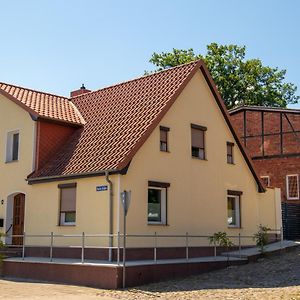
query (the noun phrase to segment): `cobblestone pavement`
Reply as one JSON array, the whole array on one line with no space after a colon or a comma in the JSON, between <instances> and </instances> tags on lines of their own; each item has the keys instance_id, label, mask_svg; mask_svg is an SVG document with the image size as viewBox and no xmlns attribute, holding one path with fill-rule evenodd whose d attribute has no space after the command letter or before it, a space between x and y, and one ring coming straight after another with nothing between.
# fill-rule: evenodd
<instances>
[{"instance_id":1,"label":"cobblestone pavement","mask_svg":"<svg viewBox=\"0 0 300 300\"><path fill-rule=\"evenodd\" d=\"M261 259L259 262L241 266L231 267L225 269L183 279L172 280L143 286L122 291L118 291L100 290L88 288L63 285L17 282L0 280L0 299L62 299L66 300L73 299L85 299L89 300L96 299L102 300L125 299L131 300L138 299L171 299L175 300L180 299L229 299L294 299L300 300L300 246L291 252L270 258Z\"/></svg>"}]
</instances>

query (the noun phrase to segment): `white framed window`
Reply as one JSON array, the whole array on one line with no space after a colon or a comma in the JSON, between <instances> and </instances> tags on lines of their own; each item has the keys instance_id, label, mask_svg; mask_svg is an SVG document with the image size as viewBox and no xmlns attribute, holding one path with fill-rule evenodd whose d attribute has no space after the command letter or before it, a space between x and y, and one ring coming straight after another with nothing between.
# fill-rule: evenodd
<instances>
[{"instance_id":1,"label":"white framed window","mask_svg":"<svg viewBox=\"0 0 300 300\"><path fill-rule=\"evenodd\" d=\"M240 228L241 222L240 215L241 217L240 208L240 196L236 195L227 195L227 223L228 227L233 227Z\"/></svg>"},{"instance_id":2,"label":"white framed window","mask_svg":"<svg viewBox=\"0 0 300 300\"><path fill-rule=\"evenodd\" d=\"M265 185L265 186L269 187L270 185L270 177L266 175L264 176L262 176L260 177Z\"/></svg>"},{"instance_id":3,"label":"white framed window","mask_svg":"<svg viewBox=\"0 0 300 300\"><path fill-rule=\"evenodd\" d=\"M60 208L59 221L59 225L69 226L76 225L76 183L72 183L70 184L62 184L58 185L58 186L60 190Z\"/></svg>"},{"instance_id":4,"label":"white framed window","mask_svg":"<svg viewBox=\"0 0 300 300\"><path fill-rule=\"evenodd\" d=\"M298 200L299 198L299 178L298 174L294 174L290 175L287 175L286 178L286 183L287 199L290 200Z\"/></svg>"},{"instance_id":5,"label":"white framed window","mask_svg":"<svg viewBox=\"0 0 300 300\"><path fill-rule=\"evenodd\" d=\"M148 224L157 224L166 225L167 223L167 188L170 184L163 183L159 183L155 182L152 187L149 183L148 190L148 207L147 218Z\"/></svg>"},{"instance_id":6,"label":"white framed window","mask_svg":"<svg viewBox=\"0 0 300 300\"><path fill-rule=\"evenodd\" d=\"M14 130L16 131L11 131L7 133L6 150L6 162L11 162L20 160L19 159L19 143L20 135L18 130Z\"/></svg>"}]
</instances>

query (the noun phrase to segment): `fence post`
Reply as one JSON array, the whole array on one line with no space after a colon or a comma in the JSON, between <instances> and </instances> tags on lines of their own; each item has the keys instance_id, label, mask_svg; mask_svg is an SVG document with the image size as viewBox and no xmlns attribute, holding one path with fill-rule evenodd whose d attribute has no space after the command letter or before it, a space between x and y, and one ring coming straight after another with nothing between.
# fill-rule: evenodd
<instances>
[{"instance_id":1,"label":"fence post","mask_svg":"<svg viewBox=\"0 0 300 300\"><path fill-rule=\"evenodd\" d=\"M120 233L118 230L118 242L117 257L117 264L120 265Z\"/></svg>"},{"instance_id":2,"label":"fence post","mask_svg":"<svg viewBox=\"0 0 300 300\"><path fill-rule=\"evenodd\" d=\"M155 232L155 235L154 240L155 238L154 243L154 262L157 263L157 232Z\"/></svg>"},{"instance_id":3,"label":"fence post","mask_svg":"<svg viewBox=\"0 0 300 300\"><path fill-rule=\"evenodd\" d=\"M188 238L188 232L186 232L186 260L190 259L189 258L189 244L188 241L189 243Z\"/></svg>"},{"instance_id":4,"label":"fence post","mask_svg":"<svg viewBox=\"0 0 300 300\"><path fill-rule=\"evenodd\" d=\"M238 236L239 244L239 256L241 259L241 236L240 232Z\"/></svg>"},{"instance_id":5,"label":"fence post","mask_svg":"<svg viewBox=\"0 0 300 300\"><path fill-rule=\"evenodd\" d=\"M82 244L81 259L81 263L84 264L84 255L85 241L85 234L86 233L82 232Z\"/></svg>"},{"instance_id":6,"label":"fence post","mask_svg":"<svg viewBox=\"0 0 300 300\"><path fill-rule=\"evenodd\" d=\"M25 258L25 242L26 234L24 230L23 235L23 241L22 245L23 243L22 248L22 260L26 259Z\"/></svg>"},{"instance_id":7,"label":"fence post","mask_svg":"<svg viewBox=\"0 0 300 300\"><path fill-rule=\"evenodd\" d=\"M283 227L281 227L280 230L280 248L282 251L283 241Z\"/></svg>"},{"instance_id":8,"label":"fence post","mask_svg":"<svg viewBox=\"0 0 300 300\"><path fill-rule=\"evenodd\" d=\"M53 258L53 232L51 232L50 248L50 262L52 262Z\"/></svg>"},{"instance_id":9,"label":"fence post","mask_svg":"<svg viewBox=\"0 0 300 300\"><path fill-rule=\"evenodd\" d=\"M215 260L217 255L217 250L216 243L214 240L214 254Z\"/></svg>"}]
</instances>

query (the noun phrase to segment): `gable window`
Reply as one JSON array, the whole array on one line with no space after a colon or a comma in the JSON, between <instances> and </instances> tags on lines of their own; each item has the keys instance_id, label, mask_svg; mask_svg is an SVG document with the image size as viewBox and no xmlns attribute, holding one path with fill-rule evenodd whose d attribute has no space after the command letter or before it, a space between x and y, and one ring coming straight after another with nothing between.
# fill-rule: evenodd
<instances>
[{"instance_id":1,"label":"gable window","mask_svg":"<svg viewBox=\"0 0 300 300\"><path fill-rule=\"evenodd\" d=\"M227 163L230 164L234 164L234 159L233 155L234 143L230 142L227 142Z\"/></svg>"},{"instance_id":2,"label":"gable window","mask_svg":"<svg viewBox=\"0 0 300 300\"><path fill-rule=\"evenodd\" d=\"M6 154L6 162L18 161L19 157L19 131L12 131L7 134Z\"/></svg>"},{"instance_id":3,"label":"gable window","mask_svg":"<svg viewBox=\"0 0 300 300\"><path fill-rule=\"evenodd\" d=\"M270 177L268 176L262 176L260 177L267 188L268 187L270 186Z\"/></svg>"},{"instance_id":4,"label":"gable window","mask_svg":"<svg viewBox=\"0 0 300 300\"><path fill-rule=\"evenodd\" d=\"M228 191L227 198L227 223L228 227L240 228L241 226L241 222L240 197L242 193L243 192L233 191Z\"/></svg>"},{"instance_id":5,"label":"gable window","mask_svg":"<svg viewBox=\"0 0 300 300\"><path fill-rule=\"evenodd\" d=\"M206 159L205 146L205 133L207 129L206 127L198 125L192 124L191 125L191 132L192 144L191 151L192 157L196 157L196 158L204 160Z\"/></svg>"},{"instance_id":6,"label":"gable window","mask_svg":"<svg viewBox=\"0 0 300 300\"><path fill-rule=\"evenodd\" d=\"M157 224L166 225L167 223L167 189L170 185L171 184L167 183L148 181L148 224Z\"/></svg>"},{"instance_id":7,"label":"gable window","mask_svg":"<svg viewBox=\"0 0 300 300\"><path fill-rule=\"evenodd\" d=\"M167 127L160 126L160 151L167 152L169 151L168 140L168 133L170 129Z\"/></svg>"},{"instance_id":8,"label":"gable window","mask_svg":"<svg viewBox=\"0 0 300 300\"><path fill-rule=\"evenodd\" d=\"M287 200L291 200L299 199L299 179L298 174L293 174L295 175L287 175L286 178Z\"/></svg>"},{"instance_id":9,"label":"gable window","mask_svg":"<svg viewBox=\"0 0 300 300\"><path fill-rule=\"evenodd\" d=\"M73 183L69 184L61 184L57 186L60 190L60 208L59 225L75 225L76 223L76 183Z\"/></svg>"}]
</instances>

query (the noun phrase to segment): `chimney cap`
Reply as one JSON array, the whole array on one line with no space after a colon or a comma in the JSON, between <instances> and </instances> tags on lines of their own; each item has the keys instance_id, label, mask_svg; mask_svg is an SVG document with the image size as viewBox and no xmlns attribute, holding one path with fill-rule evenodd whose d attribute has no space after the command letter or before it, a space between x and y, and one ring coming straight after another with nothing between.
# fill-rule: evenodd
<instances>
[{"instance_id":1,"label":"chimney cap","mask_svg":"<svg viewBox=\"0 0 300 300\"><path fill-rule=\"evenodd\" d=\"M83 83L80 89L82 90L85 90L86 88L84 84Z\"/></svg>"}]
</instances>

